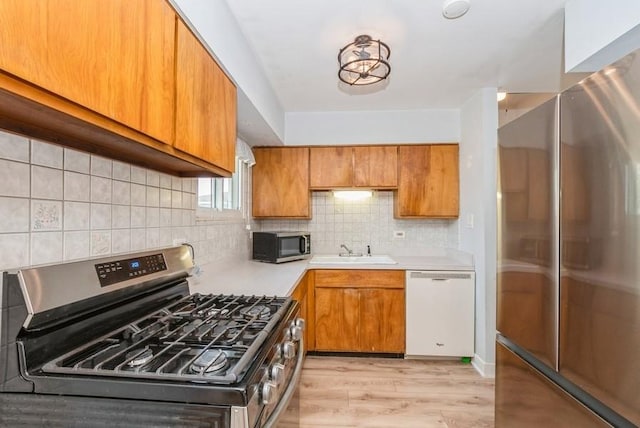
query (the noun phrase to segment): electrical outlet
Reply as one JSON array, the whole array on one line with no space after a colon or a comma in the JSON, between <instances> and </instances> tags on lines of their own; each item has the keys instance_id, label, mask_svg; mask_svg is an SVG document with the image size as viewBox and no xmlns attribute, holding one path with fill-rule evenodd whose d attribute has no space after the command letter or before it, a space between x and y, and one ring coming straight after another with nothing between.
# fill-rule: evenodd
<instances>
[{"instance_id":1,"label":"electrical outlet","mask_svg":"<svg viewBox=\"0 0 640 428\"><path fill-rule=\"evenodd\" d=\"M393 234L394 239L404 239L405 237L405 231L394 231Z\"/></svg>"},{"instance_id":2,"label":"electrical outlet","mask_svg":"<svg viewBox=\"0 0 640 428\"><path fill-rule=\"evenodd\" d=\"M184 238L176 238L174 239L173 240L173 246L178 246L186 242L186 239Z\"/></svg>"}]
</instances>

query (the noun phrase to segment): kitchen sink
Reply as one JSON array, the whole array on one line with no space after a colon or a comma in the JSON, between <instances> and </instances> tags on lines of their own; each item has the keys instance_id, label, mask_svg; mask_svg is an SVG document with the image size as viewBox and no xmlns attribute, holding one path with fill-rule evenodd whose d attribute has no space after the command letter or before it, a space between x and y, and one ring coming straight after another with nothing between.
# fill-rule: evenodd
<instances>
[{"instance_id":1,"label":"kitchen sink","mask_svg":"<svg viewBox=\"0 0 640 428\"><path fill-rule=\"evenodd\" d=\"M397 264L397 262L387 255L361 256L348 256L326 255L314 255L309 262L311 264Z\"/></svg>"}]
</instances>

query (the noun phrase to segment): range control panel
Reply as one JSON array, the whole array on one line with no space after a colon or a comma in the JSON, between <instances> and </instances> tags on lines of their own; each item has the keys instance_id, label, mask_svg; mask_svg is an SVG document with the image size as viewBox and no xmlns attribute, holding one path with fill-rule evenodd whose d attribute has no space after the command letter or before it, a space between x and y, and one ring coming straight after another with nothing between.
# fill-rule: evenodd
<instances>
[{"instance_id":1,"label":"range control panel","mask_svg":"<svg viewBox=\"0 0 640 428\"><path fill-rule=\"evenodd\" d=\"M117 283L162 271L167 270L166 262L162 253L135 258L126 259L104 263L96 264L95 267L101 287L108 286Z\"/></svg>"}]
</instances>

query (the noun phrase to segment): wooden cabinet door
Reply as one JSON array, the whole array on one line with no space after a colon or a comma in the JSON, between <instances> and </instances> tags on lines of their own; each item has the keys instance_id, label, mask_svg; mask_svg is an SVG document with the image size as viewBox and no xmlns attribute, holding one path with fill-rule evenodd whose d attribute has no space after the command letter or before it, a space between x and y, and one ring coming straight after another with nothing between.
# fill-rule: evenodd
<instances>
[{"instance_id":1,"label":"wooden cabinet door","mask_svg":"<svg viewBox=\"0 0 640 428\"><path fill-rule=\"evenodd\" d=\"M174 135L174 115L175 13L165 1L93 0L1 0L0 8L0 69L6 72L146 134L165 143L171 143Z\"/></svg>"},{"instance_id":2,"label":"wooden cabinet door","mask_svg":"<svg viewBox=\"0 0 640 428\"><path fill-rule=\"evenodd\" d=\"M252 213L255 218L310 218L311 214L310 205L309 176L309 149L305 147L296 148L288 147L268 148L254 148L256 164L252 169Z\"/></svg>"},{"instance_id":3,"label":"wooden cabinet door","mask_svg":"<svg viewBox=\"0 0 640 428\"><path fill-rule=\"evenodd\" d=\"M175 147L180 150L216 165L232 173L235 167L236 122L236 88L223 72L206 50L182 22L178 20L177 27L176 97L176 130Z\"/></svg>"},{"instance_id":4,"label":"wooden cabinet door","mask_svg":"<svg viewBox=\"0 0 640 428\"><path fill-rule=\"evenodd\" d=\"M364 352L386 352L403 353L405 346L405 300L404 289L377 289L361 289L359 294L360 304L360 349Z\"/></svg>"},{"instance_id":5,"label":"wooden cabinet door","mask_svg":"<svg viewBox=\"0 0 640 428\"><path fill-rule=\"evenodd\" d=\"M314 147L310 148L310 187L313 189L331 189L341 187L353 187L353 152L352 147L341 146L343 147Z\"/></svg>"},{"instance_id":6,"label":"wooden cabinet door","mask_svg":"<svg viewBox=\"0 0 640 428\"><path fill-rule=\"evenodd\" d=\"M398 189L395 200L395 217L422 217L455 218L459 216L459 180L458 145L445 144L443 145L430 145L400 146L398 154L399 176Z\"/></svg>"},{"instance_id":7,"label":"wooden cabinet door","mask_svg":"<svg viewBox=\"0 0 640 428\"><path fill-rule=\"evenodd\" d=\"M316 351L360 351L360 306L359 290L348 288L320 288L315 289L315 315Z\"/></svg>"},{"instance_id":8,"label":"wooden cabinet door","mask_svg":"<svg viewBox=\"0 0 640 428\"><path fill-rule=\"evenodd\" d=\"M354 147L354 187L396 188L398 184L397 175L397 146L364 146L360 147Z\"/></svg>"}]
</instances>

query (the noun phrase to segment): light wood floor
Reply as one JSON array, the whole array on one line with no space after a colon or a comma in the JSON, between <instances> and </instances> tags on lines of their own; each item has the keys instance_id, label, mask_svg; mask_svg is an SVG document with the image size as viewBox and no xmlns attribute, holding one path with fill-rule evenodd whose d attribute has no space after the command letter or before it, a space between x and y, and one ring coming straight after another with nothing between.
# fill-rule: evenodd
<instances>
[{"instance_id":1,"label":"light wood floor","mask_svg":"<svg viewBox=\"0 0 640 428\"><path fill-rule=\"evenodd\" d=\"M306 359L303 371L300 390L300 428L327 427L383 427L387 428L404 427L418 427L422 428L437 427L459 428L466 427L494 427L494 380L482 378L470 364L464 364L458 361L411 360L378 358L326 357L311 356Z\"/></svg>"}]
</instances>

